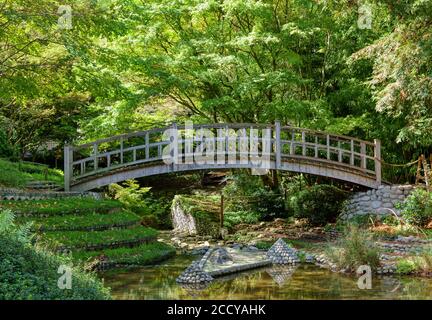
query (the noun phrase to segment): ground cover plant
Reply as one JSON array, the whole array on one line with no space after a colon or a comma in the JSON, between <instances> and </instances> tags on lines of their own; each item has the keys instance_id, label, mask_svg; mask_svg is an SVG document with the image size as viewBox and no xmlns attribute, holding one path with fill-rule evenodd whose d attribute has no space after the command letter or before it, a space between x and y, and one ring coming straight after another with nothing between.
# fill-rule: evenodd
<instances>
[{"instance_id":1,"label":"ground cover plant","mask_svg":"<svg viewBox=\"0 0 432 320\"><path fill-rule=\"evenodd\" d=\"M61 186L63 185L63 172L60 170L52 169L45 165L40 165L31 163L21 162L12 162L8 160L0 158L0 186L11 188L20 188L25 187L28 182L35 181L52 181L56 183Z\"/></svg>"},{"instance_id":2,"label":"ground cover plant","mask_svg":"<svg viewBox=\"0 0 432 320\"><path fill-rule=\"evenodd\" d=\"M24 299L45 300L65 300L69 299L76 300L93 300L110 299L109 289L103 287L102 283L95 275L84 272L81 267L75 266L72 270L72 284L71 289L65 290L59 288L58 283L59 277L58 270L60 266L64 265L68 266L72 264L69 258L51 253L42 247L33 244L31 240L31 235L28 228L23 226L19 227L15 225L13 214L9 211L1 211L0 216L0 267L0 300L20 300Z\"/></svg>"},{"instance_id":3,"label":"ground cover plant","mask_svg":"<svg viewBox=\"0 0 432 320\"><path fill-rule=\"evenodd\" d=\"M155 263L175 255L175 250L172 246L159 242L154 242L152 243L144 244L131 248L120 248L97 251L77 251L72 254L74 260L84 262L84 263L89 262L96 258L101 257L112 263L126 265L145 265Z\"/></svg>"},{"instance_id":4,"label":"ground cover plant","mask_svg":"<svg viewBox=\"0 0 432 320\"><path fill-rule=\"evenodd\" d=\"M75 214L90 214L95 212L100 213L107 213L116 209L120 209L124 206L118 201L109 199L100 200L89 197L71 197L69 198L42 200L20 201L0 201L0 208L12 210L16 215L41 215L45 216Z\"/></svg>"},{"instance_id":5,"label":"ground cover plant","mask_svg":"<svg viewBox=\"0 0 432 320\"><path fill-rule=\"evenodd\" d=\"M32 222L32 229L39 231L54 231L58 230L69 231L90 228L102 229L111 227L132 225L140 223L141 218L135 214L127 210L123 210L114 214L103 214L93 213L81 215L67 215L43 217L20 217L16 219L17 223Z\"/></svg>"},{"instance_id":6,"label":"ground cover plant","mask_svg":"<svg viewBox=\"0 0 432 320\"><path fill-rule=\"evenodd\" d=\"M157 231L151 228L150 228L140 226L128 229L108 230L95 232L77 231L55 231L45 232L43 235L43 239L58 246L64 246L70 248L79 248L91 245L109 245L116 242L141 240L154 241L157 235Z\"/></svg>"}]
</instances>

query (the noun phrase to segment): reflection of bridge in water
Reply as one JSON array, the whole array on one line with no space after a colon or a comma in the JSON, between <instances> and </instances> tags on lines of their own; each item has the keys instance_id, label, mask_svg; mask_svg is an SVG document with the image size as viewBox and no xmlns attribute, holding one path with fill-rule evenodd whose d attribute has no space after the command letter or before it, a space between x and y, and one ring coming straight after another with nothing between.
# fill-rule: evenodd
<instances>
[{"instance_id":1,"label":"reflection of bridge in water","mask_svg":"<svg viewBox=\"0 0 432 320\"><path fill-rule=\"evenodd\" d=\"M252 124L221 124L195 125L191 128L174 125L170 127L144 131L107 138L78 146L65 146L65 190L86 191L134 178L184 171L214 169L262 169L263 159L268 159L264 169L282 170L328 177L376 189L381 183L381 154L380 141L369 142L350 137L323 132L281 125L278 121L274 125ZM202 151L205 161L200 163L196 161L196 149ZM171 164L167 164L167 157L164 151L168 149L173 160ZM214 146L214 152L206 153L210 146Z\"/></svg>"}]
</instances>

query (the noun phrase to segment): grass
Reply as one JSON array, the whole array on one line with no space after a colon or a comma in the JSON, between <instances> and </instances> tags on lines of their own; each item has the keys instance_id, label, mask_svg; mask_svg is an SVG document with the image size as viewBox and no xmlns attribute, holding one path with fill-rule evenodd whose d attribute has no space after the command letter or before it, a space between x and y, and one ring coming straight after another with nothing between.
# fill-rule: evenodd
<instances>
[{"instance_id":1,"label":"grass","mask_svg":"<svg viewBox=\"0 0 432 320\"><path fill-rule=\"evenodd\" d=\"M92 251L88 252L82 251L74 252L72 255L73 259L82 262L87 262L92 260L99 256L103 255L110 262L122 265L146 265L158 262L175 254L175 250L173 247L163 243L157 242L146 244L131 248L119 248L100 251Z\"/></svg>"},{"instance_id":2,"label":"grass","mask_svg":"<svg viewBox=\"0 0 432 320\"><path fill-rule=\"evenodd\" d=\"M43 238L50 243L59 246L65 246L69 248L82 248L86 246L108 244L123 241L145 240L143 239L153 240L157 235L157 231L153 229L139 226L129 229L118 229L94 232L78 231L57 231L47 232L43 234Z\"/></svg>"},{"instance_id":3,"label":"grass","mask_svg":"<svg viewBox=\"0 0 432 320\"><path fill-rule=\"evenodd\" d=\"M396 267L396 273L401 274L408 274L417 273L431 275L432 273L432 251L424 252L417 256L413 256L402 259L397 262Z\"/></svg>"},{"instance_id":4,"label":"grass","mask_svg":"<svg viewBox=\"0 0 432 320\"><path fill-rule=\"evenodd\" d=\"M56 183L61 186L63 185L63 172L55 169L51 169L44 165L40 165L31 163L21 162L11 162L4 159L0 159L0 186L14 188L20 188L24 187L28 182L35 181L52 181Z\"/></svg>"},{"instance_id":5,"label":"grass","mask_svg":"<svg viewBox=\"0 0 432 320\"><path fill-rule=\"evenodd\" d=\"M70 231L88 228L109 228L113 226L129 225L134 223L138 224L142 218L131 212L125 210L114 214L104 214L92 213L84 215L52 216L46 218L42 217L20 217L16 219L16 222L22 224L28 222L33 222L32 230L43 231Z\"/></svg>"},{"instance_id":6,"label":"grass","mask_svg":"<svg viewBox=\"0 0 432 320\"><path fill-rule=\"evenodd\" d=\"M362 229L354 225L347 228L343 237L334 245L329 246L326 251L328 256L339 268L344 269L346 268L352 271L361 265L369 265L372 269L376 269L380 265L379 257L380 251L373 241L371 234L365 230Z\"/></svg>"},{"instance_id":7,"label":"grass","mask_svg":"<svg viewBox=\"0 0 432 320\"><path fill-rule=\"evenodd\" d=\"M22 215L42 215L46 216L57 215L80 214L82 215L94 213L107 213L114 209L122 208L122 204L115 200L106 199L104 200L98 200L88 197L70 197L72 198L42 200L20 201L0 201L0 209L11 209L15 214Z\"/></svg>"}]
</instances>

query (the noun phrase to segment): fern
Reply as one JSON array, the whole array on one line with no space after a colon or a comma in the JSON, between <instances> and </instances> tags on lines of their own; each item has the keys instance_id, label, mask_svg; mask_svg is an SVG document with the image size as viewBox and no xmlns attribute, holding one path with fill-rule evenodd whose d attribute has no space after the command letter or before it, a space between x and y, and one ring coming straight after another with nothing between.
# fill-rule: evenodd
<instances>
[{"instance_id":1,"label":"fern","mask_svg":"<svg viewBox=\"0 0 432 320\"><path fill-rule=\"evenodd\" d=\"M4 234L9 232L15 225L14 224L15 217L14 213L10 210L5 210L1 212L0 213L0 234Z\"/></svg>"}]
</instances>

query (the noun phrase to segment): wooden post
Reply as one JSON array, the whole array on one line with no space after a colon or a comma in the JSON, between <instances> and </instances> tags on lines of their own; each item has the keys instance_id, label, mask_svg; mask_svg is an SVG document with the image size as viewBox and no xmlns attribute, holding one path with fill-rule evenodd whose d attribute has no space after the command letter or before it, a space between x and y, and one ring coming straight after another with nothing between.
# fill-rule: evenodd
<instances>
[{"instance_id":1,"label":"wooden post","mask_svg":"<svg viewBox=\"0 0 432 320\"><path fill-rule=\"evenodd\" d=\"M275 121L275 130L276 148L276 164L275 169L279 169L281 165L281 134L280 121Z\"/></svg>"},{"instance_id":2,"label":"wooden post","mask_svg":"<svg viewBox=\"0 0 432 320\"><path fill-rule=\"evenodd\" d=\"M145 136L145 158L147 161L150 157L149 146L149 133L147 132Z\"/></svg>"},{"instance_id":3,"label":"wooden post","mask_svg":"<svg viewBox=\"0 0 432 320\"><path fill-rule=\"evenodd\" d=\"M93 148L94 167L94 171L97 171L98 169L98 147L97 143L94 143Z\"/></svg>"},{"instance_id":4,"label":"wooden post","mask_svg":"<svg viewBox=\"0 0 432 320\"><path fill-rule=\"evenodd\" d=\"M327 159L329 160L331 159L330 148L330 135L327 135L326 138L327 154Z\"/></svg>"},{"instance_id":5,"label":"wooden post","mask_svg":"<svg viewBox=\"0 0 432 320\"><path fill-rule=\"evenodd\" d=\"M337 146L338 144L338 162L342 163L343 161L343 156L341 148L341 143L339 139Z\"/></svg>"},{"instance_id":6,"label":"wooden post","mask_svg":"<svg viewBox=\"0 0 432 320\"><path fill-rule=\"evenodd\" d=\"M70 191L71 177L72 173L72 169L73 153L71 146L65 144L64 149L64 188L65 192L69 192Z\"/></svg>"},{"instance_id":7,"label":"wooden post","mask_svg":"<svg viewBox=\"0 0 432 320\"><path fill-rule=\"evenodd\" d=\"M381 142L379 139L375 139L374 142L374 150L375 168L375 172L377 185L381 185L382 180L381 163Z\"/></svg>"},{"instance_id":8,"label":"wooden post","mask_svg":"<svg viewBox=\"0 0 432 320\"><path fill-rule=\"evenodd\" d=\"M416 176L416 181L415 183L416 185L420 183L421 179L421 171L423 155L420 155L418 159L418 164Z\"/></svg>"},{"instance_id":9,"label":"wooden post","mask_svg":"<svg viewBox=\"0 0 432 320\"><path fill-rule=\"evenodd\" d=\"M361 142L361 152L360 150L361 156L361 169L362 169L366 170L367 166L366 153L366 146L365 142Z\"/></svg>"},{"instance_id":10,"label":"wooden post","mask_svg":"<svg viewBox=\"0 0 432 320\"><path fill-rule=\"evenodd\" d=\"M220 228L223 228L224 226L224 196L221 192L220 212Z\"/></svg>"},{"instance_id":11,"label":"wooden post","mask_svg":"<svg viewBox=\"0 0 432 320\"><path fill-rule=\"evenodd\" d=\"M120 163L123 164L124 162L124 155L123 151L124 147L124 142L122 137L120 140Z\"/></svg>"},{"instance_id":12,"label":"wooden post","mask_svg":"<svg viewBox=\"0 0 432 320\"><path fill-rule=\"evenodd\" d=\"M427 162L427 159L424 155L423 158L423 164L424 178L426 186L427 191L430 191L430 183L429 179L431 175L430 174L430 170L429 166Z\"/></svg>"},{"instance_id":13,"label":"wooden post","mask_svg":"<svg viewBox=\"0 0 432 320\"><path fill-rule=\"evenodd\" d=\"M173 143L173 153L172 155L173 159L173 163L174 165L179 164L179 158L178 160L179 155L178 150L178 127L176 122L173 122L172 125L172 129L173 141L170 143Z\"/></svg>"},{"instance_id":14,"label":"wooden post","mask_svg":"<svg viewBox=\"0 0 432 320\"><path fill-rule=\"evenodd\" d=\"M306 146L305 142L306 142L305 132L303 130L301 134L302 136L302 155L305 156L306 156Z\"/></svg>"},{"instance_id":15,"label":"wooden post","mask_svg":"<svg viewBox=\"0 0 432 320\"><path fill-rule=\"evenodd\" d=\"M350 165L353 166L354 166L355 162L354 151L354 140L351 140L351 144L350 148L351 150L350 161Z\"/></svg>"}]
</instances>

